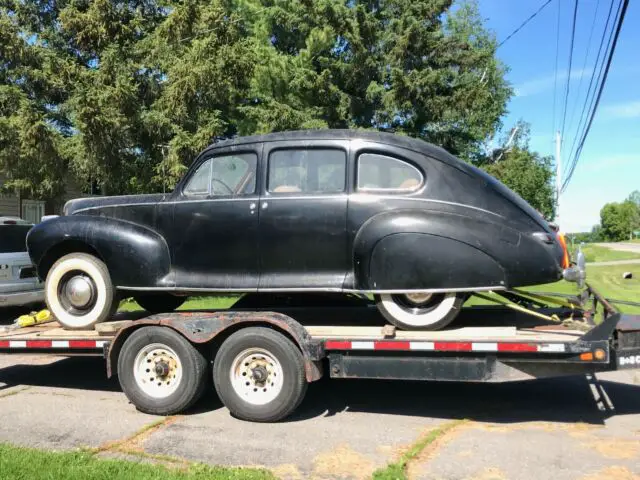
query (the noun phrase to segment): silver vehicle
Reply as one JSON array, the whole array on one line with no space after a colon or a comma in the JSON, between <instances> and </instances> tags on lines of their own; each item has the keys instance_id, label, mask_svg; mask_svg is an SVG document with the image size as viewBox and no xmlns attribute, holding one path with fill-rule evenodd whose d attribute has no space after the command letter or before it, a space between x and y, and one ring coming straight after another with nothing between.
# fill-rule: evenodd
<instances>
[{"instance_id":1,"label":"silver vehicle","mask_svg":"<svg viewBox=\"0 0 640 480\"><path fill-rule=\"evenodd\" d=\"M33 225L17 217L0 216L0 307L20 306L44 302L44 290L43 283L39 280L26 250L25 236Z\"/></svg>"}]
</instances>

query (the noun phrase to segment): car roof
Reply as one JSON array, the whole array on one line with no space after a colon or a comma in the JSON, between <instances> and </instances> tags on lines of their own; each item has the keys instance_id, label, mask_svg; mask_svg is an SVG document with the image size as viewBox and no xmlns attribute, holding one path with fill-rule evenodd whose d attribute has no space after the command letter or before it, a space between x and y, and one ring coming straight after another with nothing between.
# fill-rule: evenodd
<instances>
[{"instance_id":1,"label":"car roof","mask_svg":"<svg viewBox=\"0 0 640 480\"><path fill-rule=\"evenodd\" d=\"M326 129L322 130L302 130L278 132L260 135L237 137L220 141L209 146L203 153L220 148L256 143L293 140L293 141L306 140L347 140L358 139L406 148L421 153L443 160L459 160L445 150L422 140L402 135L370 130L342 129Z\"/></svg>"}]
</instances>

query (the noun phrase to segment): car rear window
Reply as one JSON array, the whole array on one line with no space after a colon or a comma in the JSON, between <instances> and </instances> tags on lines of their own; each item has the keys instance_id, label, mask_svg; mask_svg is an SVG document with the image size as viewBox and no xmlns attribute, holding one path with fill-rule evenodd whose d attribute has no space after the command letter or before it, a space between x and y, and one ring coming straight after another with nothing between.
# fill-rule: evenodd
<instances>
[{"instance_id":1,"label":"car rear window","mask_svg":"<svg viewBox=\"0 0 640 480\"><path fill-rule=\"evenodd\" d=\"M423 183L424 178L420 170L411 164L403 160L385 155L374 153L364 153L358 156L357 167L357 189L363 191L391 191L404 192L413 191L419 188Z\"/></svg>"},{"instance_id":2,"label":"car rear window","mask_svg":"<svg viewBox=\"0 0 640 480\"><path fill-rule=\"evenodd\" d=\"M32 225L0 225L0 253L5 253L22 252L26 251L26 236Z\"/></svg>"}]
</instances>

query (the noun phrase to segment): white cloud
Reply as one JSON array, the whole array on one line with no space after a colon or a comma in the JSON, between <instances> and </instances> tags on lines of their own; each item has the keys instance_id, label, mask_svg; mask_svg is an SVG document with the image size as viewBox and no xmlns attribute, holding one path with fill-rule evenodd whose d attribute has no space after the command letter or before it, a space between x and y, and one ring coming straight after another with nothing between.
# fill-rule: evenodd
<instances>
[{"instance_id":1,"label":"white cloud","mask_svg":"<svg viewBox=\"0 0 640 480\"><path fill-rule=\"evenodd\" d=\"M640 117L640 100L636 101L614 104L607 105L603 109L603 113L609 118L633 118Z\"/></svg>"},{"instance_id":2,"label":"white cloud","mask_svg":"<svg viewBox=\"0 0 640 480\"><path fill-rule=\"evenodd\" d=\"M515 95L519 97L524 97L538 94L546 91L552 89L556 81L555 73L549 75L543 76L523 82L514 86ZM584 76L590 75L593 69L577 69L571 71L571 82L579 80ZM557 87L563 89L568 76L568 71L564 71L558 72L557 81Z\"/></svg>"}]
</instances>

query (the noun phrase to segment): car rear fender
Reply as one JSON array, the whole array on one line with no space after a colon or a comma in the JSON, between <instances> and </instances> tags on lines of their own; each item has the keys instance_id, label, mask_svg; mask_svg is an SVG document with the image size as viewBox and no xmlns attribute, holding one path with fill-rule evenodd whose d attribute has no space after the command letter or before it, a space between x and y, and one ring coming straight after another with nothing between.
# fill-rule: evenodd
<instances>
[{"instance_id":1,"label":"car rear fender","mask_svg":"<svg viewBox=\"0 0 640 480\"><path fill-rule=\"evenodd\" d=\"M113 282L116 286L139 287L172 287L169 276L171 268L170 253L166 242L160 234L146 227L108 217L73 215L48 220L35 226L27 236L27 245L30 256L38 271L38 275L44 279L55 261L66 254L79 251L96 255L107 265Z\"/></svg>"},{"instance_id":2,"label":"car rear fender","mask_svg":"<svg viewBox=\"0 0 640 480\"><path fill-rule=\"evenodd\" d=\"M519 257L520 234L513 229L485 219L435 211L396 210L377 215L364 224L356 236L354 243L354 257L356 288L362 290L395 290L502 287L508 285L508 269Z\"/></svg>"}]
</instances>

